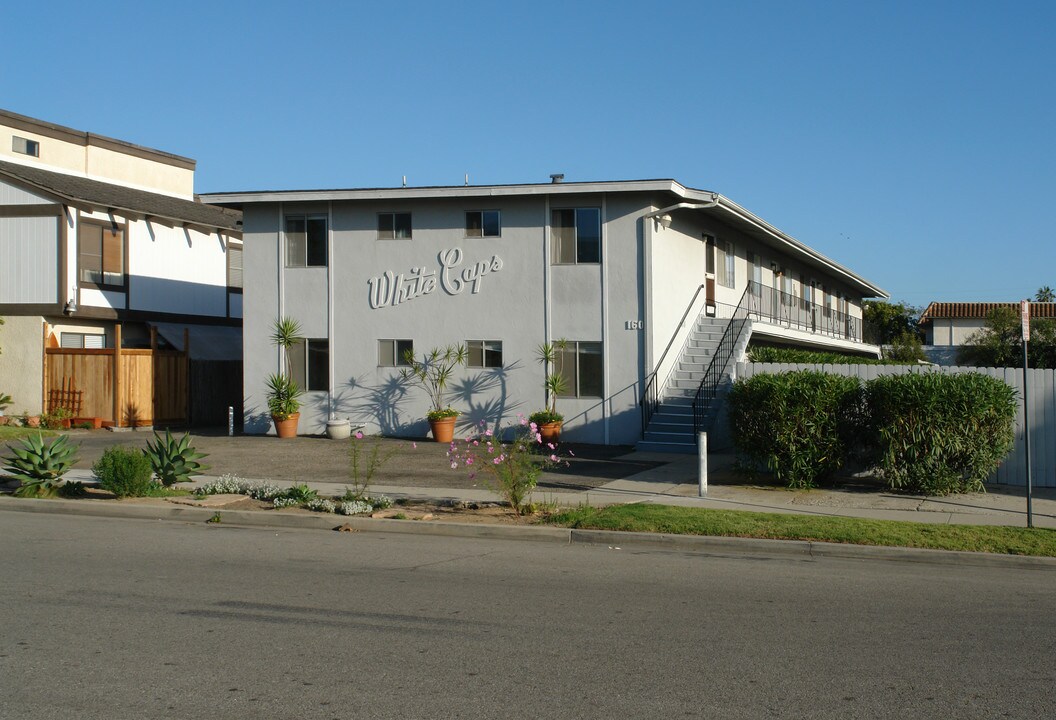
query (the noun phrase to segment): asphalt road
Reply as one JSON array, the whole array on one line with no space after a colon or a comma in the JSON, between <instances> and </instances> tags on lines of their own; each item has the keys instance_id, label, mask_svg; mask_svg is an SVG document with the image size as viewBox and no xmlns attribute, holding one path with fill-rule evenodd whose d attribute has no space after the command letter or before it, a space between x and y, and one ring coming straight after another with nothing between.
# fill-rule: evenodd
<instances>
[{"instance_id":1,"label":"asphalt road","mask_svg":"<svg viewBox=\"0 0 1056 720\"><path fill-rule=\"evenodd\" d=\"M421 536L255 529L0 511L3 558L0 591L0 718L99 718L802 718L1034 718L1051 716L1056 700L1056 574L1049 570L953 567L880 561L801 561Z\"/></svg>"}]
</instances>

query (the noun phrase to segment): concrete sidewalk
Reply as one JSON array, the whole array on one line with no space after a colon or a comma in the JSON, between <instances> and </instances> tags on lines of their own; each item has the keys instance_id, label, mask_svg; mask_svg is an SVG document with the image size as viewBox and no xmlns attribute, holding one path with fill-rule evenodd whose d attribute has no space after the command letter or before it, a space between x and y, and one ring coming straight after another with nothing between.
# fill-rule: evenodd
<instances>
[{"instance_id":1,"label":"concrete sidewalk","mask_svg":"<svg viewBox=\"0 0 1056 720\"><path fill-rule=\"evenodd\" d=\"M656 467L590 489L575 491L563 488L539 489L533 495L533 500L568 506L587 504L598 506L629 503L650 503L732 510L835 516L945 524L1026 526L1026 503L1024 489L993 485L989 492L940 497L928 497L897 494L870 487L850 484L840 489L819 489L800 491L744 484L732 469L734 458L730 455L709 456L709 486L706 498L698 497L697 458L692 456L632 452L633 461ZM383 494L395 498L481 502L497 501L497 495L480 483L471 487L428 487L416 485L371 484L370 494ZM1035 489L1033 500L1033 526L1056 529L1056 491L1050 488ZM328 479L306 482L323 495L341 495L349 484ZM66 477L71 480L92 481L91 471L82 468L72 470ZM215 476L201 476L190 485L197 486L213 480ZM268 479L282 488L294 485L295 481Z\"/></svg>"}]
</instances>

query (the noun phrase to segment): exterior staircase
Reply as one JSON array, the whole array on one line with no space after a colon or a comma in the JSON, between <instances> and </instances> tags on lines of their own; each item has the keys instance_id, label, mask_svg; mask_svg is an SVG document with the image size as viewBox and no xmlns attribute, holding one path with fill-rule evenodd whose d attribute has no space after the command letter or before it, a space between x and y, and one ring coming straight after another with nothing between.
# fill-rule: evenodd
<instances>
[{"instance_id":1,"label":"exterior staircase","mask_svg":"<svg viewBox=\"0 0 1056 720\"><path fill-rule=\"evenodd\" d=\"M694 399L731 320L701 316L692 330L680 357L661 392L660 400L636 449L642 451L674 453L697 453L697 441L694 431ZM745 337L736 339L740 353L736 352L726 360L726 367L722 368L717 398L704 409L704 429L708 428L717 414L730 384L729 373L734 361L743 351L750 333L750 322L740 334Z\"/></svg>"}]
</instances>

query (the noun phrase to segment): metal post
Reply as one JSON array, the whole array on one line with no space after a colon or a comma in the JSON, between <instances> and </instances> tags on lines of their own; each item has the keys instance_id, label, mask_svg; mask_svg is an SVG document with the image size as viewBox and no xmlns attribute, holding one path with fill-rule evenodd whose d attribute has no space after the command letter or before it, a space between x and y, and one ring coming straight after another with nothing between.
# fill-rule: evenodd
<instances>
[{"instance_id":1,"label":"metal post","mask_svg":"<svg viewBox=\"0 0 1056 720\"><path fill-rule=\"evenodd\" d=\"M234 419L233 406L228 406L228 436L234 436Z\"/></svg>"},{"instance_id":2,"label":"metal post","mask_svg":"<svg viewBox=\"0 0 1056 720\"><path fill-rule=\"evenodd\" d=\"M1026 489L1027 511L1027 528L1033 528L1032 507L1032 470L1030 444L1029 405L1028 364L1028 340L1023 340L1023 383L1024 435L1026 459Z\"/></svg>"},{"instance_id":3,"label":"metal post","mask_svg":"<svg viewBox=\"0 0 1056 720\"><path fill-rule=\"evenodd\" d=\"M707 497L708 481L707 454L707 432L698 432L698 497Z\"/></svg>"}]
</instances>

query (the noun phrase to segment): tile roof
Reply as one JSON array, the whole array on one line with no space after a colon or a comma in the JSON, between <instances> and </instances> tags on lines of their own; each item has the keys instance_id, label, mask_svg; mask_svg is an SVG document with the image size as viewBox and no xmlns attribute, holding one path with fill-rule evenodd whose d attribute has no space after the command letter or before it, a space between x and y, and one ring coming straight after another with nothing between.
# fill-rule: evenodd
<instances>
[{"instance_id":1,"label":"tile roof","mask_svg":"<svg viewBox=\"0 0 1056 720\"><path fill-rule=\"evenodd\" d=\"M103 210L126 211L139 215L222 230L239 231L243 213L239 211L77 176L4 161L0 161L0 178L7 177L77 204L82 204Z\"/></svg>"},{"instance_id":2,"label":"tile roof","mask_svg":"<svg viewBox=\"0 0 1056 720\"><path fill-rule=\"evenodd\" d=\"M935 318L952 319L985 319L991 311L1001 308L1007 309L1015 313L1019 312L1020 302L932 302L920 316L919 323L925 323ZM1048 302L1031 302L1030 307L1031 318L1049 318L1056 317L1056 303Z\"/></svg>"}]
</instances>

